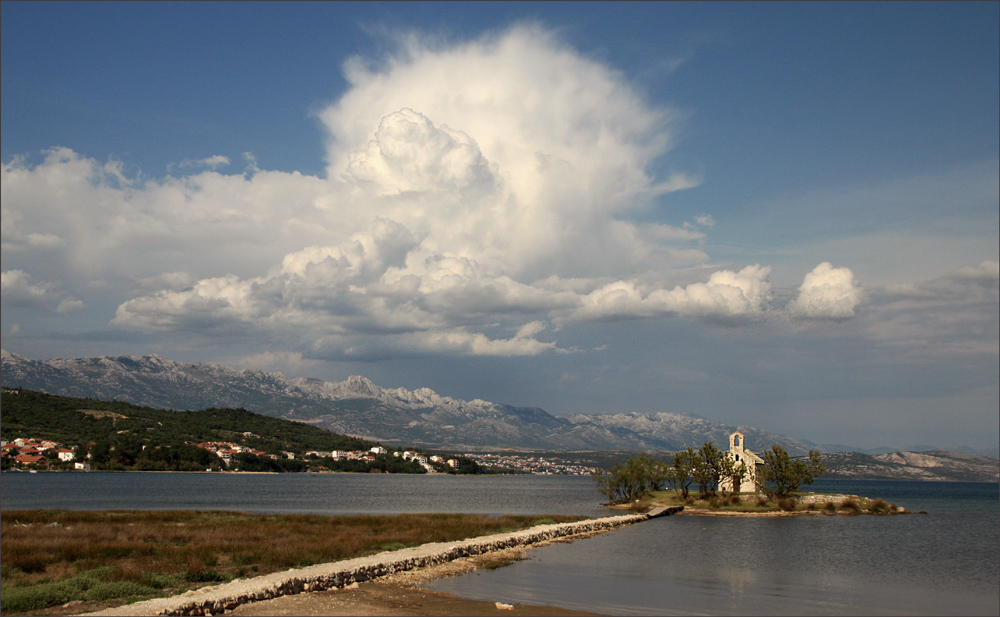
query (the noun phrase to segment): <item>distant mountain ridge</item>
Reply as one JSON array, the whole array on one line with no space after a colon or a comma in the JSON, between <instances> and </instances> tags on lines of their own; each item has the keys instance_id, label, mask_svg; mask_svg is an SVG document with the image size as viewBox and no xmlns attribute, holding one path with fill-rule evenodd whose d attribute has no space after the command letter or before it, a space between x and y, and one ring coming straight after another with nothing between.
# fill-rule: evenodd
<instances>
[{"instance_id":1,"label":"distant mountain ridge","mask_svg":"<svg viewBox=\"0 0 1000 617\"><path fill-rule=\"evenodd\" d=\"M240 407L262 414L309 423L339 433L387 443L404 443L438 448L565 450L674 450L699 446L707 440L723 446L734 429L746 434L750 448L761 450L779 442L793 455L805 454L809 449L826 450L817 444L744 426L730 426L676 413L553 416L539 408L519 407L479 400L465 401L443 396L429 389L382 388L362 376L353 376L340 383L303 378L290 379L281 374L251 369L238 370L218 364L178 362L154 355L66 359L34 360L2 350L2 384L6 387L20 387L61 395L124 401L141 405L179 410L194 410L212 407Z\"/></svg>"},{"instance_id":2,"label":"distant mountain ridge","mask_svg":"<svg viewBox=\"0 0 1000 617\"><path fill-rule=\"evenodd\" d=\"M1000 458L944 451L911 452L907 451L872 455L850 452L840 452L823 455L823 464L828 470L824 477L837 478L850 478L937 481L982 481L995 482L1000 481Z\"/></svg>"}]
</instances>

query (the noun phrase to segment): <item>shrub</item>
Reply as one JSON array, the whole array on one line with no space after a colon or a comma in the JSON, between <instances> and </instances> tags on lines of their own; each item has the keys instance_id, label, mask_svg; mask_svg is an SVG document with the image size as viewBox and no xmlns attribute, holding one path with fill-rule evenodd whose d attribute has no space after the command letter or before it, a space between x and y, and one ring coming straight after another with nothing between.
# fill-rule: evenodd
<instances>
[{"instance_id":1,"label":"shrub","mask_svg":"<svg viewBox=\"0 0 1000 617\"><path fill-rule=\"evenodd\" d=\"M0 611L4 614L20 614L29 611L42 609L63 604L77 597L77 591L70 586L60 583L44 583L31 586L20 587L4 586L0 601Z\"/></svg>"},{"instance_id":2,"label":"shrub","mask_svg":"<svg viewBox=\"0 0 1000 617\"><path fill-rule=\"evenodd\" d=\"M156 589L162 589L181 585L184 581L183 577L176 575L166 574L151 572L137 572L133 573L129 573L129 580L136 583Z\"/></svg>"},{"instance_id":3,"label":"shrub","mask_svg":"<svg viewBox=\"0 0 1000 617\"><path fill-rule=\"evenodd\" d=\"M822 509L825 514L835 514L837 507L833 502L827 501Z\"/></svg>"},{"instance_id":4,"label":"shrub","mask_svg":"<svg viewBox=\"0 0 1000 617\"><path fill-rule=\"evenodd\" d=\"M394 551L403 549L407 547L406 543L398 542L390 542L382 544L378 547L381 551Z\"/></svg>"},{"instance_id":5,"label":"shrub","mask_svg":"<svg viewBox=\"0 0 1000 617\"><path fill-rule=\"evenodd\" d=\"M877 499L872 501L869 505L869 511L880 514L888 513L890 509L889 504L885 501L881 499Z\"/></svg>"},{"instance_id":6,"label":"shrub","mask_svg":"<svg viewBox=\"0 0 1000 617\"><path fill-rule=\"evenodd\" d=\"M189 571L185 576L185 580L189 582L226 582L230 579L226 575L212 570L196 570L194 571Z\"/></svg>"},{"instance_id":7,"label":"shrub","mask_svg":"<svg viewBox=\"0 0 1000 617\"><path fill-rule=\"evenodd\" d=\"M131 581L117 581L111 582L97 583L86 591L85 596L88 600L94 600L99 601L131 596L149 595L154 594L156 590L150 587Z\"/></svg>"},{"instance_id":8,"label":"shrub","mask_svg":"<svg viewBox=\"0 0 1000 617\"><path fill-rule=\"evenodd\" d=\"M556 521L550 518L541 518L536 520L532 521L532 526L547 525L556 524Z\"/></svg>"},{"instance_id":9,"label":"shrub","mask_svg":"<svg viewBox=\"0 0 1000 617\"><path fill-rule=\"evenodd\" d=\"M770 501L768 497L761 495L763 496L758 496L756 499L756 505L759 507L764 507L768 505Z\"/></svg>"},{"instance_id":10,"label":"shrub","mask_svg":"<svg viewBox=\"0 0 1000 617\"><path fill-rule=\"evenodd\" d=\"M796 503L795 499L791 498L778 498L777 504L780 509L784 511L794 511L796 508Z\"/></svg>"},{"instance_id":11,"label":"shrub","mask_svg":"<svg viewBox=\"0 0 1000 617\"><path fill-rule=\"evenodd\" d=\"M858 502L851 498L845 498L839 505L839 509L842 511L855 514L859 512L860 508Z\"/></svg>"}]
</instances>

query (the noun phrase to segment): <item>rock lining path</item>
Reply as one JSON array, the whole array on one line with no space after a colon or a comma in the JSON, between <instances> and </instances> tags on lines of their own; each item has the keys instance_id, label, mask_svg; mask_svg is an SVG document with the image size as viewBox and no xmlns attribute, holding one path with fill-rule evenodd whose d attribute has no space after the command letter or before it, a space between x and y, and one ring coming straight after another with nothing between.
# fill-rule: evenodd
<instances>
[{"instance_id":1,"label":"rock lining path","mask_svg":"<svg viewBox=\"0 0 1000 617\"><path fill-rule=\"evenodd\" d=\"M630 514L559 524L541 525L520 531L486 536L454 542L434 543L352 559L274 573L249 579L238 579L224 584L202 588L167 598L159 598L104 610L88 615L218 615L244 604L305 592L338 589L405 571L436 565L462 558L518 547L525 547L561 538L605 532L621 526L649 520L650 514Z\"/></svg>"}]
</instances>

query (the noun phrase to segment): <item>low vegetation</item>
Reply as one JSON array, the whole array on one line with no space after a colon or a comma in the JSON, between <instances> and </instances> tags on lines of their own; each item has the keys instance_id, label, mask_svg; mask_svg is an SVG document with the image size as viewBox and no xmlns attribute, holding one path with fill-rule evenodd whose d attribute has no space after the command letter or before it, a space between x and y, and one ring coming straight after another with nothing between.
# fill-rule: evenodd
<instances>
[{"instance_id":1,"label":"low vegetation","mask_svg":"<svg viewBox=\"0 0 1000 617\"><path fill-rule=\"evenodd\" d=\"M763 494L721 494L704 497L689 495L685 498L679 490L663 490L652 492L633 506L644 511L661 506L683 506L688 510L712 512L755 513L759 514L787 512L793 513L842 514L900 514L906 512L897 505L881 499L871 499L862 497L808 493L795 493L781 497L770 496Z\"/></svg>"},{"instance_id":2,"label":"low vegetation","mask_svg":"<svg viewBox=\"0 0 1000 617\"><path fill-rule=\"evenodd\" d=\"M5 511L0 514L0 552L2 559L0 610L3 614L76 614L156 596L176 594L196 587L298 567L346 559L433 542L451 541L526 528L534 525L581 520L582 516L498 516L442 514L371 516L255 515L232 512L201 512L55 511Z\"/></svg>"}]
</instances>

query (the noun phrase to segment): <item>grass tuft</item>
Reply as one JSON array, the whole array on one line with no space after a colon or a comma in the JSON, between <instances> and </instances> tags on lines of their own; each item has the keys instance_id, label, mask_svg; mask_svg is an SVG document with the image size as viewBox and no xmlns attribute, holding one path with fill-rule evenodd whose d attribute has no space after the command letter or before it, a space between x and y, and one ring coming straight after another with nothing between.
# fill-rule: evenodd
<instances>
[{"instance_id":1,"label":"grass tuft","mask_svg":"<svg viewBox=\"0 0 1000 617\"><path fill-rule=\"evenodd\" d=\"M780 509L784 511L794 511L796 508L796 501L794 498L787 497L778 499L777 504Z\"/></svg>"},{"instance_id":2,"label":"grass tuft","mask_svg":"<svg viewBox=\"0 0 1000 617\"><path fill-rule=\"evenodd\" d=\"M860 513L860 505L855 499L851 498L844 498L839 505L839 510L846 513L855 514Z\"/></svg>"},{"instance_id":3,"label":"grass tuft","mask_svg":"<svg viewBox=\"0 0 1000 617\"><path fill-rule=\"evenodd\" d=\"M890 506L885 500L881 499L875 499L870 502L868 509L871 512L878 514L886 514L890 512Z\"/></svg>"}]
</instances>

